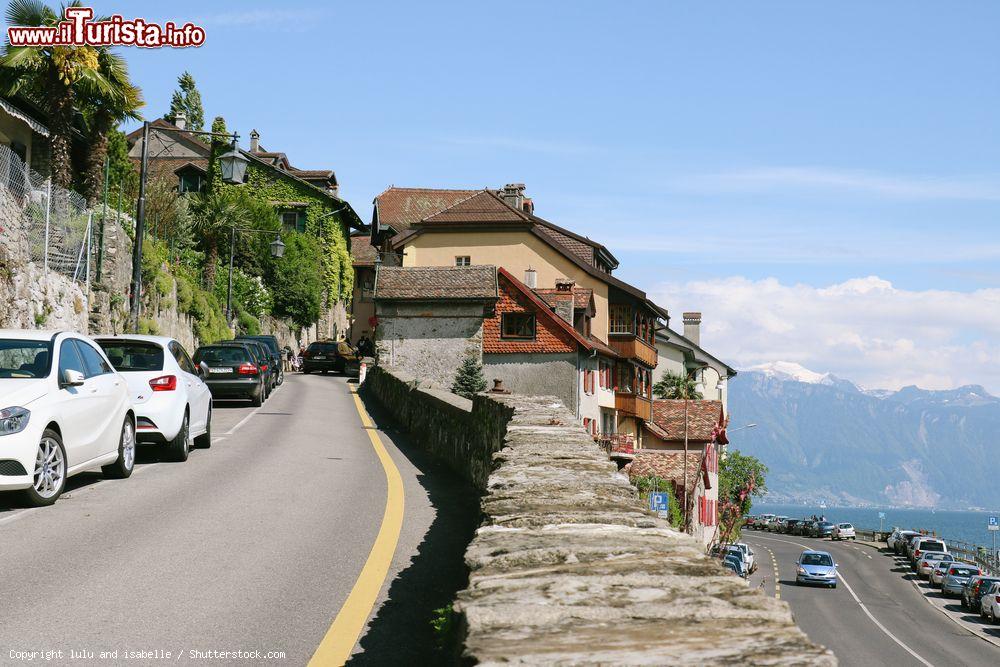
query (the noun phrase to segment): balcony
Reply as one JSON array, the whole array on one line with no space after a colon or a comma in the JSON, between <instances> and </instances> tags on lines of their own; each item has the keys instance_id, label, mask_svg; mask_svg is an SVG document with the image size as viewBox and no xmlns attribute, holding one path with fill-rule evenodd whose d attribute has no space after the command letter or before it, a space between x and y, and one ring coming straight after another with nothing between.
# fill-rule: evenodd
<instances>
[{"instance_id":1,"label":"balcony","mask_svg":"<svg viewBox=\"0 0 1000 667\"><path fill-rule=\"evenodd\" d=\"M636 417L645 421L650 421L652 417L652 404L651 400L645 397L626 392L616 392L615 397L615 408L621 413L627 415Z\"/></svg>"},{"instance_id":2,"label":"balcony","mask_svg":"<svg viewBox=\"0 0 1000 667\"><path fill-rule=\"evenodd\" d=\"M655 368L657 364L657 353L656 348L643 341L631 334L625 335L618 335L612 334L609 338L609 346L624 358L634 360L650 368Z\"/></svg>"}]
</instances>

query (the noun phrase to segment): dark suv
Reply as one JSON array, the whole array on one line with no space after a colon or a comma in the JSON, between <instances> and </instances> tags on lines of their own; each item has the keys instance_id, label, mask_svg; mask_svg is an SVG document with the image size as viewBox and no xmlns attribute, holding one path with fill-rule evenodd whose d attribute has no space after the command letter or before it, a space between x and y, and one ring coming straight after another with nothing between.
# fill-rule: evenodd
<instances>
[{"instance_id":1,"label":"dark suv","mask_svg":"<svg viewBox=\"0 0 1000 667\"><path fill-rule=\"evenodd\" d=\"M194 364L206 363L209 371L204 378L213 398L243 398L252 401L254 406L260 407L266 395L267 390L264 375L257 362L257 358L248 346L229 343L200 346L193 356Z\"/></svg>"},{"instance_id":2,"label":"dark suv","mask_svg":"<svg viewBox=\"0 0 1000 667\"><path fill-rule=\"evenodd\" d=\"M284 379L284 375L281 350L277 338L273 335L242 335L236 337L235 341L254 341L262 344L270 354L272 360L271 366L275 371L275 379L274 386L282 385Z\"/></svg>"},{"instance_id":3,"label":"dark suv","mask_svg":"<svg viewBox=\"0 0 1000 667\"><path fill-rule=\"evenodd\" d=\"M302 372L306 374L317 371L325 373L331 371L342 373L346 372L348 363L356 362L358 358L357 351L346 341L317 341L310 344L304 354Z\"/></svg>"},{"instance_id":4,"label":"dark suv","mask_svg":"<svg viewBox=\"0 0 1000 667\"><path fill-rule=\"evenodd\" d=\"M272 389L276 386L276 376L271 356L267 348L261 342L254 340L233 340L229 341L221 341L216 345L236 345L247 347L252 352L259 367L265 383L265 388L264 401L268 398Z\"/></svg>"}]
</instances>

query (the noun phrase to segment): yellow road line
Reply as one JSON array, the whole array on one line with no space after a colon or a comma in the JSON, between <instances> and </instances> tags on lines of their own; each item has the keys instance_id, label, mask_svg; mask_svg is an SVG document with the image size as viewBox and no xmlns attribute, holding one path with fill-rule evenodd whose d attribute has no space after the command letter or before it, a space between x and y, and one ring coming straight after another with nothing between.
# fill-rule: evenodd
<instances>
[{"instance_id":1,"label":"yellow road line","mask_svg":"<svg viewBox=\"0 0 1000 667\"><path fill-rule=\"evenodd\" d=\"M385 580L396 549L404 515L404 493L400 473L378 437L377 432L356 391L352 391L354 401L362 423L383 468L387 482L387 499L380 529L366 562L351 592L309 662L310 667L344 664L350 656L363 630Z\"/></svg>"}]
</instances>

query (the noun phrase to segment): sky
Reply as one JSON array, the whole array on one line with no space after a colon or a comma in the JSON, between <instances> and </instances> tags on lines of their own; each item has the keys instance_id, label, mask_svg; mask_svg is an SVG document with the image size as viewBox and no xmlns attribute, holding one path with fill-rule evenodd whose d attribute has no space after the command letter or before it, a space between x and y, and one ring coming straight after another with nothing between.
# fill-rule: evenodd
<instances>
[{"instance_id":1,"label":"sky","mask_svg":"<svg viewBox=\"0 0 1000 667\"><path fill-rule=\"evenodd\" d=\"M1000 394L1000 243L996 219L1000 201L999 42L1000 3L842 0L835 2L774 1L526 2L138 2L96 3L96 12L201 24L207 31L206 45L196 49L123 50L148 103L148 117L163 115L181 70L195 75L209 117L220 115L245 138L256 127L266 149L284 151L297 168L335 168L344 196L367 221L373 197L390 185L467 188L524 182L540 216L601 241L622 261L616 275L644 289L672 313L677 327L683 310L702 310L704 347L738 367L782 359L849 378L866 387L897 388L910 383L937 389L977 382Z\"/></svg>"}]
</instances>

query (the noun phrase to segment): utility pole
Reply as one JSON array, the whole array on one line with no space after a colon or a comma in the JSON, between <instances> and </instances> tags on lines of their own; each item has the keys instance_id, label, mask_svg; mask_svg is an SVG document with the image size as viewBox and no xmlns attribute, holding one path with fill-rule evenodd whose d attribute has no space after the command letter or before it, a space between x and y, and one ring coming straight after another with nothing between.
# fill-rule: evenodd
<instances>
[{"instance_id":1,"label":"utility pole","mask_svg":"<svg viewBox=\"0 0 1000 667\"><path fill-rule=\"evenodd\" d=\"M138 331L141 301L141 278L142 246L145 229L145 177L148 161L149 121L144 121L143 125L139 188L134 235L132 289L130 309L130 325L133 332Z\"/></svg>"},{"instance_id":2,"label":"utility pole","mask_svg":"<svg viewBox=\"0 0 1000 667\"><path fill-rule=\"evenodd\" d=\"M109 169L110 162L108 156L105 159L105 167L103 197L103 211L99 227L96 274L96 280L99 284L101 280L102 274L104 243L105 222L107 217L108 207Z\"/></svg>"}]
</instances>

